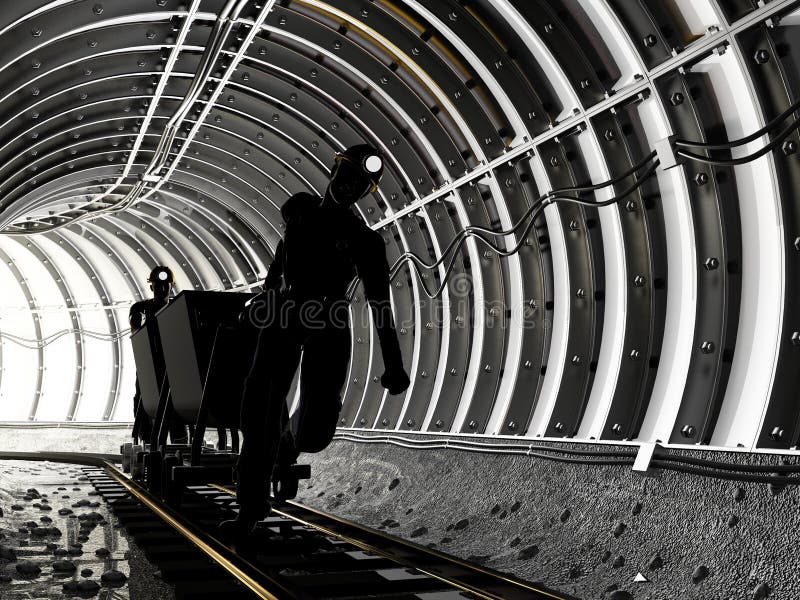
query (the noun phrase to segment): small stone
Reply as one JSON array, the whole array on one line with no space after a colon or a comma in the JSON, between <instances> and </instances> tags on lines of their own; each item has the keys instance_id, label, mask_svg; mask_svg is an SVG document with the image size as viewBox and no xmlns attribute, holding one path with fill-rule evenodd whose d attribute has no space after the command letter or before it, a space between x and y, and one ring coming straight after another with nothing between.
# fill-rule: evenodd
<instances>
[{"instance_id":1,"label":"small stone","mask_svg":"<svg viewBox=\"0 0 800 600\"><path fill-rule=\"evenodd\" d=\"M455 523L454 528L454 529L458 530L462 530L466 528L469 524L469 523L468 519L462 519Z\"/></svg>"},{"instance_id":2,"label":"small stone","mask_svg":"<svg viewBox=\"0 0 800 600\"><path fill-rule=\"evenodd\" d=\"M484 564L492 558L491 555L470 555L467 557L467 561L472 563L479 564Z\"/></svg>"},{"instance_id":3,"label":"small stone","mask_svg":"<svg viewBox=\"0 0 800 600\"><path fill-rule=\"evenodd\" d=\"M99 549L95 550L95 555L99 557L106 557L110 555L110 551L108 549L104 548L97 548Z\"/></svg>"},{"instance_id":4,"label":"small stone","mask_svg":"<svg viewBox=\"0 0 800 600\"><path fill-rule=\"evenodd\" d=\"M738 523L739 521L739 517L735 515L731 515L727 521L727 525L730 529L731 528L735 527Z\"/></svg>"},{"instance_id":5,"label":"small stone","mask_svg":"<svg viewBox=\"0 0 800 600\"><path fill-rule=\"evenodd\" d=\"M0 574L0 583L8 583L12 582L13 578L8 575L4 574Z\"/></svg>"},{"instance_id":6,"label":"small stone","mask_svg":"<svg viewBox=\"0 0 800 600\"><path fill-rule=\"evenodd\" d=\"M67 508L63 508L59 509L58 514L62 516L66 516L72 514L73 512L71 509Z\"/></svg>"},{"instance_id":7,"label":"small stone","mask_svg":"<svg viewBox=\"0 0 800 600\"><path fill-rule=\"evenodd\" d=\"M440 540L440 544L446 544L452 542L452 538L448 537L445 537Z\"/></svg>"},{"instance_id":8,"label":"small stone","mask_svg":"<svg viewBox=\"0 0 800 600\"><path fill-rule=\"evenodd\" d=\"M708 568L704 565L699 565L693 571L691 576L693 584L698 584L709 576L709 572Z\"/></svg>"},{"instance_id":9,"label":"small stone","mask_svg":"<svg viewBox=\"0 0 800 600\"><path fill-rule=\"evenodd\" d=\"M620 555L618 555L614 560L612 563L612 567L617 568L621 567L625 565L625 560L624 556Z\"/></svg>"},{"instance_id":10,"label":"small stone","mask_svg":"<svg viewBox=\"0 0 800 600\"><path fill-rule=\"evenodd\" d=\"M494 515L495 515L500 512L501 508L499 504L495 504L491 510L491 514Z\"/></svg>"},{"instance_id":11,"label":"small stone","mask_svg":"<svg viewBox=\"0 0 800 600\"><path fill-rule=\"evenodd\" d=\"M641 512L642 508L642 504L639 502L635 502L632 507L631 510L632 515L637 515Z\"/></svg>"},{"instance_id":12,"label":"small stone","mask_svg":"<svg viewBox=\"0 0 800 600\"><path fill-rule=\"evenodd\" d=\"M80 581L77 585L77 589L79 592L93 594L99 592L100 586L97 582L90 580L85 579Z\"/></svg>"},{"instance_id":13,"label":"small stone","mask_svg":"<svg viewBox=\"0 0 800 600\"><path fill-rule=\"evenodd\" d=\"M81 576L86 577L91 577L93 574L93 570L88 568L85 568L81 570Z\"/></svg>"},{"instance_id":14,"label":"small stone","mask_svg":"<svg viewBox=\"0 0 800 600\"><path fill-rule=\"evenodd\" d=\"M734 492L734 501L739 502L743 500L745 496L745 491L742 487L737 487Z\"/></svg>"},{"instance_id":15,"label":"small stone","mask_svg":"<svg viewBox=\"0 0 800 600\"><path fill-rule=\"evenodd\" d=\"M615 527L613 531L613 534L615 538L617 538L621 536L626 530L627 529L627 525L623 522L619 522Z\"/></svg>"},{"instance_id":16,"label":"small stone","mask_svg":"<svg viewBox=\"0 0 800 600\"><path fill-rule=\"evenodd\" d=\"M509 512L511 512L512 513L517 511L521 507L521 503L517 501L510 507Z\"/></svg>"},{"instance_id":17,"label":"small stone","mask_svg":"<svg viewBox=\"0 0 800 600\"><path fill-rule=\"evenodd\" d=\"M569 571L568 576L571 579L576 579L583 575L583 573L582 569L578 566L572 566Z\"/></svg>"},{"instance_id":18,"label":"small stone","mask_svg":"<svg viewBox=\"0 0 800 600\"><path fill-rule=\"evenodd\" d=\"M66 582L62 585L62 589L64 592L73 593L78 591L78 581L71 580Z\"/></svg>"},{"instance_id":19,"label":"small stone","mask_svg":"<svg viewBox=\"0 0 800 600\"><path fill-rule=\"evenodd\" d=\"M16 568L17 572L26 577L38 577L41 573L41 568L35 563L31 561L22 561L16 564Z\"/></svg>"},{"instance_id":20,"label":"small stone","mask_svg":"<svg viewBox=\"0 0 800 600\"><path fill-rule=\"evenodd\" d=\"M49 528L41 527L36 527L31 530L31 536L36 537L43 537L49 534Z\"/></svg>"},{"instance_id":21,"label":"small stone","mask_svg":"<svg viewBox=\"0 0 800 600\"><path fill-rule=\"evenodd\" d=\"M14 511L20 511L24 510L24 506L17 504L15 504L11 506L11 510Z\"/></svg>"},{"instance_id":22,"label":"small stone","mask_svg":"<svg viewBox=\"0 0 800 600\"><path fill-rule=\"evenodd\" d=\"M528 560L532 558L538 554L539 550L537 545L531 545L527 547L520 550L517 556L517 560Z\"/></svg>"},{"instance_id":23,"label":"small stone","mask_svg":"<svg viewBox=\"0 0 800 600\"><path fill-rule=\"evenodd\" d=\"M772 591L767 583L761 583L755 588L753 598L755 600L764 600L769 596Z\"/></svg>"},{"instance_id":24,"label":"small stone","mask_svg":"<svg viewBox=\"0 0 800 600\"><path fill-rule=\"evenodd\" d=\"M648 564L648 568L650 571L660 569L663 565L663 559L657 554L650 559Z\"/></svg>"},{"instance_id":25,"label":"small stone","mask_svg":"<svg viewBox=\"0 0 800 600\"><path fill-rule=\"evenodd\" d=\"M11 561L17 561L17 556L15 550L11 548L3 546L0 546L0 559L3 559Z\"/></svg>"},{"instance_id":26,"label":"small stone","mask_svg":"<svg viewBox=\"0 0 800 600\"><path fill-rule=\"evenodd\" d=\"M571 515L571 511L568 508L563 510L559 518L562 523L564 523L569 519Z\"/></svg>"},{"instance_id":27,"label":"small stone","mask_svg":"<svg viewBox=\"0 0 800 600\"><path fill-rule=\"evenodd\" d=\"M411 538L414 538L419 537L428 533L428 529L426 527L422 526L414 530L410 535Z\"/></svg>"},{"instance_id":28,"label":"small stone","mask_svg":"<svg viewBox=\"0 0 800 600\"><path fill-rule=\"evenodd\" d=\"M76 571L76 566L72 561L68 560L56 560L52 565L54 572L65 573L70 573Z\"/></svg>"},{"instance_id":29,"label":"small stone","mask_svg":"<svg viewBox=\"0 0 800 600\"><path fill-rule=\"evenodd\" d=\"M601 557L601 561L603 562L607 562L610 558L612 554L609 550L605 550L607 551L604 551Z\"/></svg>"},{"instance_id":30,"label":"small stone","mask_svg":"<svg viewBox=\"0 0 800 600\"><path fill-rule=\"evenodd\" d=\"M62 548L58 548L53 551L54 556L59 557L68 555L68 553L66 549Z\"/></svg>"},{"instance_id":31,"label":"small stone","mask_svg":"<svg viewBox=\"0 0 800 600\"><path fill-rule=\"evenodd\" d=\"M609 600L634 600L634 596L631 593L624 590L616 590L609 596Z\"/></svg>"},{"instance_id":32,"label":"small stone","mask_svg":"<svg viewBox=\"0 0 800 600\"><path fill-rule=\"evenodd\" d=\"M394 489L399 485L400 481L400 480L396 478L392 480L392 481L388 487L389 492L390 491Z\"/></svg>"},{"instance_id":33,"label":"small stone","mask_svg":"<svg viewBox=\"0 0 800 600\"><path fill-rule=\"evenodd\" d=\"M118 585L123 585L127 580L126 575L119 571L111 569L102 574L101 580L104 584L117 586Z\"/></svg>"},{"instance_id":34,"label":"small stone","mask_svg":"<svg viewBox=\"0 0 800 600\"><path fill-rule=\"evenodd\" d=\"M514 547L518 545L521 541L521 538L519 537L515 537L514 539L509 542L509 547Z\"/></svg>"}]
</instances>

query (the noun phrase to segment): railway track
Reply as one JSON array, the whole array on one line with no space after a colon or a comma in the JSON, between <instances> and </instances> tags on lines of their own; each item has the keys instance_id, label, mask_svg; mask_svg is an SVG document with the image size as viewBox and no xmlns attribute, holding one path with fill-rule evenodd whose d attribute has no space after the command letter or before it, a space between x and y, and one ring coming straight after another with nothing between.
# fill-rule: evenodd
<instances>
[{"instance_id":1,"label":"railway track","mask_svg":"<svg viewBox=\"0 0 800 600\"><path fill-rule=\"evenodd\" d=\"M216 524L221 520L234 517L238 509L233 489L216 485L189 486L184 490L179 512L154 497L125 474L117 464L107 458L73 454L42 454L2 453L0 458L57 461L83 465L83 472L129 534L161 572L163 580L174 585L176 598L189 600L262 598L271 600L316 599L357 600L371 598L390 600L453 600L472 597L484 600L575 600L563 594L459 559L291 501L277 506L251 539L238 544L226 544L215 537Z\"/></svg>"}]
</instances>

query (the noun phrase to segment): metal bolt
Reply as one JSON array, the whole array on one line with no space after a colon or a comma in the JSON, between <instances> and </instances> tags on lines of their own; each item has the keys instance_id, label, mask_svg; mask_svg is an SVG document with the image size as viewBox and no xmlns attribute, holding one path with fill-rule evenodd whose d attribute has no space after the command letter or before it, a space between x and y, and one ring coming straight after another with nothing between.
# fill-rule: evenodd
<instances>
[{"instance_id":1,"label":"metal bolt","mask_svg":"<svg viewBox=\"0 0 800 600\"><path fill-rule=\"evenodd\" d=\"M625 207L626 211L629 212L634 212L637 206L636 202L632 200L630 200L626 202Z\"/></svg>"},{"instance_id":2,"label":"metal bolt","mask_svg":"<svg viewBox=\"0 0 800 600\"><path fill-rule=\"evenodd\" d=\"M546 33L550 33L553 32L555 28L553 24L554 23L548 23L544 25L544 30Z\"/></svg>"},{"instance_id":3,"label":"metal bolt","mask_svg":"<svg viewBox=\"0 0 800 600\"><path fill-rule=\"evenodd\" d=\"M640 354L639 350L635 349L633 349L629 354L629 358L634 361L639 359L640 358Z\"/></svg>"},{"instance_id":4,"label":"metal bolt","mask_svg":"<svg viewBox=\"0 0 800 600\"><path fill-rule=\"evenodd\" d=\"M559 165L559 161L558 157L554 156L553 155L550 159L550 163L552 167L556 167Z\"/></svg>"},{"instance_id":5,"label":"metal bolt","mask_svg":"<svg viewBox=\"0 0 800 600\"><path fill-rule=\"evenodd\" d=\"M442 428L444 425L444 424L443 420L439 419L435 422L435 426L438 428Z\"/></svg>"},{"instance_id":6,"label":"metal bolt","mask_svg":"<svg viewBox=\"0 0 800 600\"><path fill-rule=\"evenodd\" d=\"M710 354L714 352L715 348L715 346L713 342L709 341L703 341L701 345L701 351L705 354Z\"/></svg>"},{"instance_id":7,"label":"metal bolt","mask_svg":"<svg viewBox=\"0 0 800 600\"><path fill-rule=\"evenodd\" d=\"M764 49L758 49L755 53L753 58L757 64L765 64L769 60L770 56L769 52Z\"/></svg>"},{"instance_id":8,"label":"metal bolt","mask_svg":"<svg viewBox=\"0 0 800 600\"><path fill-rule=\"evenodd\" d=\"M686 438L693 438L695 434L695 427L692 425L684 425L681 430L681 435Z\"/></svg>"},{"instance_id":9,"label":"metal bolt","mask_svg":"<svg viewBox=\"0 0 800 600\"><path fill-rule=\"evenodd\" d=\"M366 423L366 419L362 417L359 422L361 425L365 425Z\"/></svg>"},{"instance_id":10,"label":"metal bolt","mask_svg":"<svg viewBox=\"0 0 800 600\"><path fill-rule=\"evenodd\" d=\"M719 260L715 257L710 257L705 260L704 264L704 268L708 271L716 270L719 266Z\"/></svg>"},{"instance_id":11,"label":"metal bolt","mask_svg":"<svg viewBox=\"0 0 800 600\"><path fill-rule=\"evenodd\" d=\"M31 30L31 33L33 37L41 37L44 31L40 28L36 27Z\"/></svg>"},{"instance_id":12,"label":"metal bolt","mask_svg":"<svg viewBox=\"0 0 800 600\"><path fill-rule=\"evenodd\" d=\"M789 155L794 154L797 150L797 143L793 140L786 140L782 146L782 150L785 155Z\"/></svg>"},{"instance_id":13,"label":"metal bolt","mask_svg":"<svg viewBox=\"0 0 800 600\"><path fill-rule=\"evenodd\" d=\"M613 431L616 435L621 436L622 434L622 428L620 424L616 423L611 427L612 433Z\"/></svg>"},{"instance_id":14,"label":"metal bolt","mask_svg":"<svg viewBox=\"0 0 800 600\"><path fill-rule=\"evenodd\" d=\"M507 423L507 428L511 430L515 430L517 426L515 422L513 421L511 421Z\"/></svg>"},{"instance_id":15,"label":"metal bolt","mask_svg":"<svg viewBox=\"0 0 800 600\"><path fill-rule=\"evenodd\" d=\"M578 288L576 291L576 297L581 298L585 298L586 294L584 289L582 288Z\"/></svg>"},{"instance_id":16,"label":"metal bolt","mask_svg":"<svg viewBox=\"0 0 800 600\"><path fill-rule=\"evenodd\" d=\"M778 427L774 427L770 433L770 436L773 440L778 441L784 436L784 431L782 428Z\"/></svg>"},{"instance_id":17,"label":"metal bolt","mask_svg":"<svg viewBox=\"0 0 800 600\"><path fill-rule=\"evenodd\" d=\"M580 356L578 355L573 355L571 362L574 366L577 366L581 364L582 360Z\"/></svg>"},{"instance_id":18,"label":"metal bolt","mask_svg":"<svg viewBox=\"0 0 800 600\"><path fill-rule=\"evenodd\" d=\"M683 103L684 99L684 95L680 92L676 92L672 94L670 98L670 102L673 106L677 106Z\"/></svg>"},{"instance_id":19,"label":"metal bolt","mask_svg":"<svg viewBox=\"0 0 800 600\"><path fill-rule=\"evenodd\" d=\"M794 247L796 251L800 252L800 237L796 237L794 241Z\"/></svg>"},{"instance_id":20,"label":"metal bolt","mask_svg":"<svg viewBox=\"0 0 800 600\"><path fill-rule=\"evenodd\" d=\"M646 283L646 279L644 276L640 275L636 275L633 280L634 285L637 287L643 287Z\"/></svg>"},{"instance_id":21,"label":"metal bolt","mask_svg":"<svg viewBox=\"0 0 800 600\"><path fill-rule=\"evenodd\" d=\"M588 79L584 79L580 81L580 85L581 89L586 89L590 87L591 87L591 81Z\"/></svg>"},{"instance_id":22,"label":"metal bolt","mask_svg":"<svg viewBox=\"0 0 800 600\"><path fill-rule=\"evenodd\" d=\"M613 130L611 129L606 129L603 134L606 141L611 141L615 139L615 134Z\"/></svg>"},{"instance_id":23,"label":"metal bolt","mask_svg":"<svg viewBox=\"0 0 800 600\"><path fill-rule=\"evenodd\" d=\"M409 427L413 427L415 423L416 422L412 419L408 419L406 423L407 426Z\"/></svg>"},{"instance_id":24,"label":"metal bolt","mask_svg":"<svg viewBox=\"0 0 800 600\"><path fill-rule=\"evenodd\" d=\"M694 179L696 186L702 186L708 183L709 179L708 174L704 172L700 172L695 175Z\"/></svg>"},{"instance_id":25,"label":"metal bolt","mask_svg":"<svg viewBox=\"0 0 800 600\"><path fill-rule=\"evenodd\" d=\"M381 422L383 426L388 426L389 422L390 421L386 418L383 418Z\"/></svg>"},{"instance_id":26,"label":"metal bolt","mask_svg":"<svg viewBox=\"0 0 800 600\"><path fill-rule=\"evenodd\" d=\"M791 342L793 346L800 346L800 331L794 331L791 338Z\"/></svg>"},{"instance_id":27,"label":"metal bolt","mask_svg":"<svg viewBox=\"0 0 800 600\"><path fill-rule=\"evenodd\" d=\"M577 231L579 228L579 226L576 220L571 220L569 224L569 229L572 231Z\"/></svg>"},{"instance_id":28,"label":"metal bolt","mask_svg":"<svg viewBox=\"0 0 800 600\"><path fill-rule=\"evenodd\" d=\"M95 4L93 7L93 12L97 15L101 15L103 12L103 6L100 4Z\"/></svg>"},{"instance_id":29,"label":"metal bolt","mask_svg":"<svg viewBox=\"0 0 800 600\"><path fill-rule=\"evenodd\" d=\"M484 371L488 373L491 373L492 371L493 370L491 365L487 364L484 367Z\"/></svg>"},{"instance_id":30,"label":"metal bolt","mask_svg":"<svg viewBox=\"0 0 800 600\"><path fill-rule=\"evenodd\" d=\"M565 427L563 423L561 422L557 422L554 427L555 430L562 433Z\"/></svg>"},{"instance_id":31,"label":"metal bolt","mask_svg":"<svg viewBox=\"0 0 800 600\"><path fill-rule=\"evenodd\" d=\"M477 421L473 420L471 420L468 425L469 428L475 430L473 429L477 429L478 425Z\"/></svg>"},{"instance_id":32,"label":"metal bolt","mask_svg":"<svg viewBox=\"0 0 800 600\"><path fill-rule=\"evenodd\" d=\"M652 47L657 43L657 39L655 35L653 34L649 34L643 38L643 44L647 47Z\"/></svg>"}]
</instances>

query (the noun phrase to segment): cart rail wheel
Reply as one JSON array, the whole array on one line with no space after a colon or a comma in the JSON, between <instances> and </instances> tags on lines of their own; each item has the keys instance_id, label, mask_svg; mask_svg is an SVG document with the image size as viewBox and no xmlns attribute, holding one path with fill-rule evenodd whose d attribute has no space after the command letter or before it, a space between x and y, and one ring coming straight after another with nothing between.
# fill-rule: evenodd
<instances>
[{"instance_id":1,"label":"cart rail wheel","mask_svg":"<svg viewBox=\"0 0 800 600\"><path fill-rule=\"evenodd\" d=\"M297 496L299 483L297 478L281 478L273 480L272 485L274 498L280 502L284 502L293 499Z\"/></svg>"}]
</instances>

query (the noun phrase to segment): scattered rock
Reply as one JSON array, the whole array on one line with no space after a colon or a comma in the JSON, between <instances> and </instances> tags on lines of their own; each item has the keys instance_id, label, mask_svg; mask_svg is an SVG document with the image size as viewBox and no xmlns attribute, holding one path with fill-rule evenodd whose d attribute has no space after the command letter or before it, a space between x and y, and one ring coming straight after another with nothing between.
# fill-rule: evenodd
<instances>
[{"instance_id":1,"label":"scattered rock","mask_svg":"<svg viewBox=\"0 0 800 600\"><path fill-rule=\"evenodd\" d=\"M605 551L604 551L601 557L601 561L603 562L607 562L611 556L612 553L608 550L607 550Z\"/></svg>"},{"instance_id":2,"label":"scattered rock","mask_svg":"<svg viewBox=\"0 0 800 600\"><path fill-rule=\"evenodd\" d=\"M634 596L631 593L624 590L616 590L609 596L609 600L634 600Z\"/></svg>"},{"instance_id":3,"label":"scattered rock","mask_svg":"<svg viewBox=\"0 0 800 600\"><path fill-rule=\"evenodd\" d=\"M650 559L648 564L648 568L650 571L660 569L663 565L663 559L657 554Z\"/></svg>"},{"instance_id":4,"label":"scattered rock","mask_svg":"<svg viewBox=\"0 0 800 600\"><path fill-rule=\"evenodd\" d=\"M561 523L565 523L570 517L571 513L570 509L566 508L562 512L559 518L561 522Z\"/></svg>"},{"instance_id":5,"label":"scattered rock","mask_svg":"<svg viewBox=\"0 0 800 600\"><path fill-rule=\"evenodd\" d=\"M521 502L517 501L510 507L509 512L511 512L512 513L518 511L521 506Z\"/></svg>"},{"instance_id":6,"label":"scattered rock","mask_svg":"<svg viewBox=\"0 0 800 600\"><path fill-rule=\"evenodd\" d=\"M63 548L56 548L53 552L54 556L58 557L67 556L68 554L67 550Z\"/></svg>"},{"instance_id":7,"label":"scattered rock","mask_svg":"<svg viewBox=\"0 0 800 600\"><path fill-rule=\"evenodd\" d=\"M740 502L744 499L745 495L745 490L741 487L737 487L734 492L734 499L736 502Z\"/></svg>"},{"instance_id":8,"label":"scattered rock","mask_svg":"<svg viewBox=\"0 0 800 600\"><path fill-rule=\"evenodd\" d=\"M506 517L507 516L507 512L506 511L502 511L498 516L499 519L502 519Z\"/></svg>"},{"instance_id":9,"label":"scattered rock","mask_svg":"<svg viewBox=\"0 0 800 600\"><path fill-rule=\"evenodd\" d=\"M516 537L508 543L510 547L514 547L516 546L521 542L521 538L520 537Z\"/></svg>"},{"instance_id":10,"label":"scattered rock","mask_svg":"<svg viewBox=\"0 0 800 600\"><path fill-rule=\"evenodd\" d=\"M726 525L730 528L731 528L735 527L739 522L739 517L735 515L731 515L728 520Z\"/></svg>"},{"instance_id":11,"label":"scattered rock","mask_svg":"<svg viewBox=\"0 0 800 600\"><path fill-rule=\"evenodd\" d=\"M631 510L632 515L637 515L641 512L642 508L642 504L639 502L635 502L632 507Z\"/></svg>"},{"instance_id":12,"label":"scattered rock","mask_svg":"<svg viewBox=\"0 0 800 600\"><path fill-rule=\"evenodd\" d=\"M572 566L569 571L567 576L571 579L576 579L582 576L583 574L583 570L578 566Z\"/></svg>"},{"instance_id":13,"label":"scattered rock","mask_svg":"<svg viewBox=\"0 0 800 600\"><path fill-rule=\"evenodd\" d=\"M70 573L76 571L77 567L72 561L68 560L56 560L52 565L54 572L65 573Z\"/></svg>"},{"instance_id":14,"label":"scattered rock","mask_svg":"<svg viewBox=\"0 0 800 600\"><path fill-rule=\"evenodd\" d=\"M495 515L500 512L501 508L499 504L495 504L490 511L492 515Z\"/></svg>"},{"instance_id":15,"label":"scattered rock","mask_svg":"<svg viewBox=\"0 0 800 600\"><path fill-rule=\"evenodd\" d=\"M95 550L95 555L99 557L106 557L110 555L110 551L108 549L104 548L97 548L99 549Z\"/></svg>"},{"instance_id":16,"label":"scattered rock","mask_svg":"<svg viewBox=\"0 0 800 600\"><path fill-rule=\"evenodd\" d=\"M26 577L38 577L41 573L41 568L35 563L31 561L22 561L16 564L16 568L17 572Z\"/></svg>"},{"instance_id":17,"label":"scattered rock","mask_svg":"<svg viewBox=\"0 0 800 600\"><path fill-rule=\"evenodd\" d=\"M708 568L704 565L699 565L693 571L691 576L693 584L698 584L709 576L709 572Z\"/></svg>"},{"instance_id":18,"label":"scattered rock","mask_svg":"<svg viewBox=\"0 0 800 600\"><path fill-rule=\"evenodd\" d=\"M413 511L414 509L412 508L410 508L406 510L405 514L406 516L410 515Z\"/></svg>"},{"instance_id":19,"label":"scattered rock","mask_svg":"<svg viewBox=\"0 0 800 600\"><path fill-rule=\"evenodd\" d=\"M410 535L411 538L414 538L419 537L428 533L428 529L426 527L422 526L414 530Z\"/></svg>"},{"instance_id":20,"label":"scattered rock","mask_svg":"<svg viewBox=\"0 0 800 600\"><path fill-rule=\"evenodd\" d=\"M24 506L17 504L15 504L11 506L11 510L14 511L20 511L24 510Z\"/></svg>"},{"instance_id":21,"label":"scattered rock","mask_svg":"<svg viewBox=\"0 0 800 600\"><path fill-rule=\"evenodd\" d=\"M84 579L77 583L77 590L82 593L94 594L98 592L101 586L96 582L88 579Z\"/></svg>"},{"instance_id":22,"label":"scattered rock","mask_svg":"<svg viewBox=\"0 0 800 600\"><path fill-rule=\"evenodd\" d=\"M626 530L627 529L627 525L623 522L619 522L615 527L613 531L613 534L615 538L617 538L621 536Z\"/></svg>"},{"instance_id":23,"label":"scattered rock","mask_svg":"<svg viewBox=\"0 0 800 600\"><path fill-rule=\"evenodd\" d=\"M361 485L357 486L355 490L354 489L354 494L357 494L363 489Z\"/></svg>"},{"instance_id":24,"label":"scattered rock","mask_svg":"<svg viewBox=\"0 0 800 600\"><path fill-rule=\"evenodd\" d=\"M126 575L119 571L111 569L102 574L101 580L104 584L116 586L119 585L123 585L127 580Z\"/></svg>"},{"instance_id":25,"label":"scattered rock","mask_svg":"<svg viewBox=\"0 0 800 600\"><path fill-rule=\"evenodd\" d=\"M538 554L539 550L537 545L531 545L527 547L520 550L517 556L517 560L528 560L532 558Z\"/></svg>"},{"instance_id":26,"label":"scattered rock","mask_svg":"<svg viewBox=\"0 0 800 600\"><path fill-rule=\"evenodd\" d=\"M71 509L67 508L62 508L58 510L58 514L62 516L66 516L72 514L73 512Z\"/></svg>"},{"instance_id":27,"label":"scattered rock","mask_svg":"<svg viewBox=\"0 0 800 600\"><path fill-rule=\"evenodd\" d=\"M467 519L464 519L460 520L454 524L454 529L457 530L462 530L466 528L469 524L469 520Z\"/></svg>"},{"instance_id":28,"label":"scattered rock","mask_svg":"<svg viewBox=\"0 0 800 600\"><path fill-rule=\"evenodd\" d=\"M446 544L452 542L452 538L448 537L445 537L440 540L440 544Z\"/></svg>"},{"instance_id":29,"label":"scattered rock","mask_svg":"<svg viewBox=\"0 0 800 600\"><path fill-rule=\"evenodd\" d=\"M85 568L81 570L81 576L85 577L89 577L93 575L93 570L88 568Z\"/></svg>"},{"instance_id":30,"label":"scattered rock","mask_svg":"<svg viewBox=\"0 0 800 600\"><path fill-rule=\"evenodd\" d=\"M612 567L617 568L621 567L625 565L625 557L621 555L618 555L614 560L612 563Z\"/></svg>"},{"instance_id":31,"label":"scattered rock","mask_svg":"<svg viewBox=\"0 0 800 600\"><path fill-rule=\"evenodd\" d=\"M396 479L393 479L388 487L389 492L390 491L394 489L399 485L400 481L398 478L394 478Z\"/></svg>"},{"instance_id":32,"label":"scattered rock","mask_svg":"<svg viewBox=\"0 0 800 600\"><path fill-rule=\"evenodd\" d=\"M62 591L69 593L74 593L78 591L78 582L73 580L65 582L62 586Z\"/></svg>"},{"instance_id":33,"label":"scattered rock","mask_svg":"<svg viewBox=\"0 0 800 600\"><path fill-rule=\"evenodd\" d=\"M0 574L0 583L8 583L12 582L12 577L8 575L4 574Z\"/></svg>"},{"instance_id":34,"label":"scattered rock","mask_svg":"<svg viewBox=\"0 0 800 600\"><path fill-rule=\"evenodd\" d=\"M78 519L82 521L98 522L103 520L103 516L96 512L88 512L90 513L85 513L78 515Z\"/></svg>"},{"instance_id":35,"label":"scattered rock","mask_svg":"<svg viewBox=\"0 0 800 600\"><path fill-rule=\"evenodd\" d=\"M479 564L484 564L489 561L493 557L490 555L470 555L466 558L468 562Z\"/></svg>"},{"instance_id":36,"label":"scattered rock","mask_svg":"<svg viewBox=\"0 0 800 600\"><path fill-rule=\"evenodd\" d=\"M0 559L3 559L11 561L17 561L17 556L15 550L11 548L3 546L0 546Z\"/></svg>"},{"instance_id":37,"label":"scattered rock","mask_svg":"<svg viewBox=\"0 0 800 600\"><path fill-rule=\"evenodd\" d=\"M767 583L761 583L755 588L753 598L755 600L764 600L770 595L772 591Z\"/></svg>"}]
</instances>

